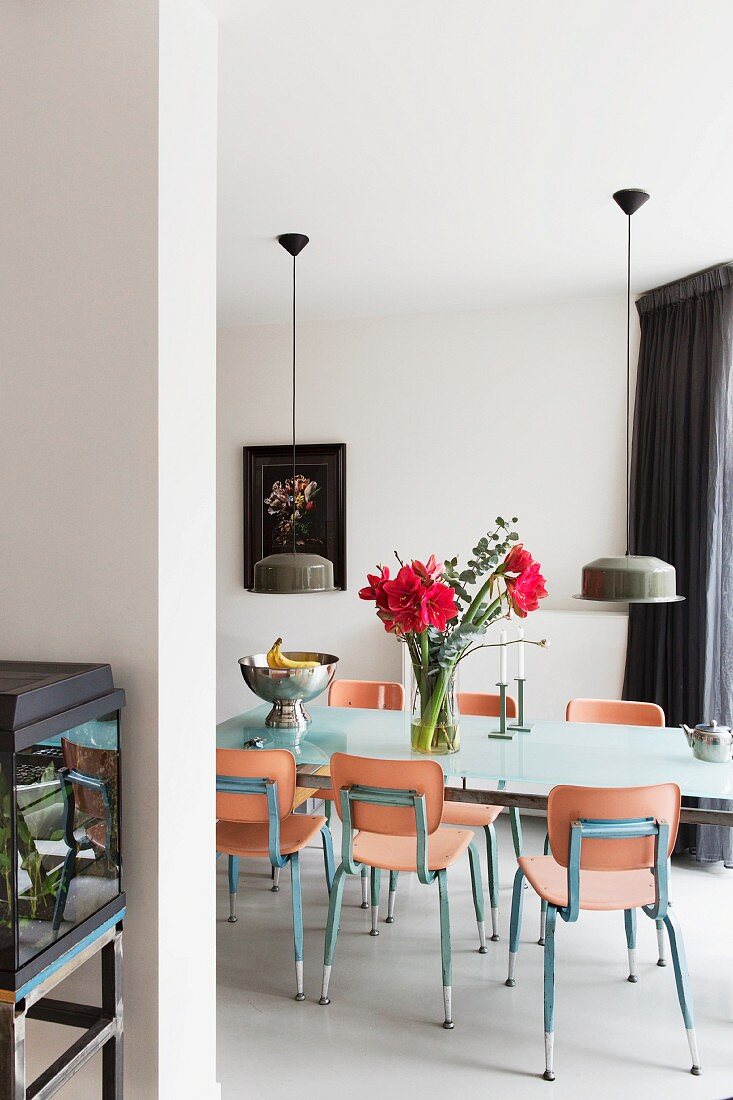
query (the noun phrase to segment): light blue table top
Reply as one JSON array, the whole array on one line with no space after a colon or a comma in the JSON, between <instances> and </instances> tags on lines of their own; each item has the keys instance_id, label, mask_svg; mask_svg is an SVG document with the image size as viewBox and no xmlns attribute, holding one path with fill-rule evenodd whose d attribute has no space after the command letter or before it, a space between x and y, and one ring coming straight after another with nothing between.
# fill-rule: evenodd
<instances>
[{"instance_id":1,"label":"light blue table top","mask_svg":"<svg viewBox=\"0 0 733 1100\"><path fill-rule=\"evenodd\" d=\"M489 738L486 732L498 724L497 720L461 715L460 726L461 751L453 755L437 757L447 777L493 780L535 785L542 794L558 783L592 786L631 786L676 781L684 795L711 798L733 798L733 764L711 764L694 759L682 730L542 721L533 724L530 734L517 734L508 743ZM312 723L298 745L288 733L266 729L264 722L270 706L262 705L217 726L217 746L238 749L253 735L263 736L266 747L288 747L301 765L325 765L333 752L394 759L423 758L410 751L410 717L409 713L322 707L311 707Z\"/></svg>"}]
</instances>

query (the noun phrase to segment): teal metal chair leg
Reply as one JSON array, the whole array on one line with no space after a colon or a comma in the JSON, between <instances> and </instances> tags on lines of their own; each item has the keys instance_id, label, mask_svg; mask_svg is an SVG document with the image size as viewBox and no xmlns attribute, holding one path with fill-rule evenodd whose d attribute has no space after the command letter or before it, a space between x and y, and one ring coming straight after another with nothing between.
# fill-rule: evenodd
<instances>
[{"instance_id":1,"label":"teal metal chair leg","mask_svg":"<svg viewBox=\"0 0 733 1100\"><path fill-rule=\"evenodd\" d=\"M480 855L475 843L471 842L468 850L474 905L479 935L479 953L487 954L485 924L483 887L481 875Z\"/></svg>"},{"instance_id":2,"label":"teal metal chair leg","mask_svg":"<svg viewBox=\"0 0 733 1100\"><path fill-rule=\"evenodd\" d=\"M508 975L505 984L510 987L515 987L515 970L520 938L523 902L524 873L518 868L515 875L513 888L512 905L510 925L510 936L508 970Z\"/></svg>"},{"instance_id":3,"label":"teal metal chair leg","mask_svg":"<svg viewBox=\"0 0 733 1100\"><path fill-rule=\"evenodd\" d=\"M445 1016L443 1025L444 1029L452 1029L454 1025L452 1017L452 967L450 921L449 904L447 884L447 873L444 869L437 872L439 895L441 939L442 977L443 983L444 1012Z\"/></svg>"},{"instance_id":4,"label":"teal metal chair leg","mask_svg":"<svg viewBox=\"0 0 733 1100\"><path fill-rule=\"evenodd\" d=\"M362 895L361 908L365 910L369 908L369 868L362 864L361 873L361 889Z\"/></svg>"},{"instance_id":5,"label":"teal metal chair leg","mask_svg":"<svg viewBox=\"0 0 733 1100\"><path fill-rule=\"evenodd\" d=\"M554 1065L554 1024L555 980L555 932L557 911L554 906L548 906L546 924L546 939L544 951L544 1022L545 1064L544 1079L550 1081L555 1080Z\"/></svg>"},{"instance_id":6,"label":"teal metal chair leg","mask_svg":"<svg viewBox=\"0 0 733 1100\"><path fill-rule=\"evenodd\" d=\"M229 854L228 861L229 895L230 907L230 911L228 919L228 923L235 923L238 919L236 915L236 902L238 885L239 865L239 858Z\"/></svg>"},{"instance_id":7,"label":"teal metal chair leg","mask_svg":"<svg viewBox=\"0 0 733 1100\"><path fill-rule=\"evenodd\" d=\"M321 829L325 872L328 893L330 894L332 886L334 874L334 863L333 844L330 830L327 825Z\"/></svg>"},{"instance_id":8,"label":"teal metal chair leg","mask_svg":"<svg viewBox=\"0 0 733 1100\"><path fill-rule=\"evenodd\" d=\"M334 802L330 799L326 799L324 802L324 811L326 819L326 823L330 830L332 818Z\"/></svg>"},{"instance_id":9,"label":"teal metal chair leg","mask_svg":"<svg viewBox=\"0 0 733 1100\"><path fill-rule=\"evenodd\" d=\"M273 884L271 888L271 892L279 892L280 887L279 886L280 874L281 868L277 866L273 865L272 870L272 876Z\"/></svg>"},{"instance_id":10,"label":"teal metal chair leg","mask_svg":"<svg viewBox=\"0 0 733 1100\"><path fill-rule=\"evenodd\" d=\"M696 1076L701 1074L701 1070L695 1030L693 1004L683 939L676 917L669 908L664 920L669 938L678 997L685 1025L692 1062L691 1073Z\"/></svg>"},{"instance_id":11,"label":"teal metal chair leg","mask_svg":"<svg viewBox=\"0 0 733 1100\"><path fill-rule=\"evenodd\" d=\"M373 867L371 869L371 927L370 934L373 938L379 935L379 931L377 927L378 919L379 903L381 883L381 869Z\"/></svg>"},{"instance_id":12,"label":"teal metal chair leg","mask_svg":"<svg viewBox=\"0 0 733 1100\"><path fill-rule=\"evenodd\" d=\"M296 1001L301 1001L305 999L303 988L303 932L301 887L299 853L295 852L290 856L294 946L296 977Z\"/></svg>"},{"instance_id":13,"label":"teal metal chair leg","mask_svg":"<svg viewBox=\"0 0 733 1100\"><path fill-rule=\"evenodd\" d=\"M516 857L519 858L522 854L522 849L523 841L521 820L519 808L511 807L509 812L512 836L513 843Z\"/></svg>"},{"instance_id":14,"label":"teal metal chair leg","mask_svg":"<svg viewBox=\"0 0 733 1100\"><path fill-rule=\"evenodd\" d=\"M386 923L394 923L394 915L398 877L398 871L390 871L388 902L388 911L386 919Z\"/></svg>"},{"instance_id":15,"label":"teal metal chair leg","mask_svg":"<svg viewBox=\"0 0 733 1100\"><path fill-rule=\"evenodd\" d=\"M629 970L628 981L635 984L638 980L636 969L636 909L628 909L624 911L624 919L628 954Z\"/></svg>"},{"instance_id":16,"label":"teal metal chair leg","mask_svg":"<svg viewBox=\"0 0 733 1100\"><path fill-rule=\"evenodd\" d=\"M661 967L666 967L667 964L665 956L664 920L660 919L655 920L656 927L658 950L658 956L657 965Z\"/></svg>"},{"instance_id":17,"label":"teal metal chair leg","mask_svg":"<svg viewBox=\"0 0 733 1100\"><path fill-rule=\"evenodd\" d=\"M498 848L495 828L492 823L484 827L486 838L486 843L488 870L488 880L492 926L492 934L491 939L495 942L499 940L498 921L498 905L499 895L498 872Z\"/></svg>"},{"instance_id":18,"label":"teal metal chair leg","mask_svg":"<svg viewBox=\"0 0 733 1100\"><path fill-rule=\"evenodd\" d=\"M545 940L546 918L548 904L545 900L541 900L540 936L538 940L538 945L543 946L545 945ZM544 855L550 854L549 835L546 834L544 845Z\"/></svg>"},{"instance_id":19,"label":"teal metal chair leg","mask_svg":"<svg viewBox=\"0 0 733 1100\"><path fill-rule=\"evenodd\" d=\"M328 994L332 964L336 945L346 874L345 870L342 864L336 870L330 895L328 919L324 947L324 965L321 995L319 1005L327 1005L331 1002Z\"/></svg>"}]
</instances>

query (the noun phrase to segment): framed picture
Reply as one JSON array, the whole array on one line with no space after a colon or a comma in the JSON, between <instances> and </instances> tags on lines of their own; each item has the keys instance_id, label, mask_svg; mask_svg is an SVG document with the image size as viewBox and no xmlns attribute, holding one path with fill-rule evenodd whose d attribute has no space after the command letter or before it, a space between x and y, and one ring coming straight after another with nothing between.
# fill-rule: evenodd
<instances>
[{"instance_id":1,"label":"framed picture","mask_svg":"<svg viewBox=\"0 0 733 1100\"><path fill-rule=\"evenodd\" d=\"M288 445L243 447L244 486L244 588L252 590L254 582L254 564L262 558L273 553L292 551L294 533L296 551L317 553L333 563L335 587L345 590L346 585L345 490L345 443L299 444L296 451L295 489L295 530L293 534L293 476L292 447Z\"/></svg>"}]
</instances>

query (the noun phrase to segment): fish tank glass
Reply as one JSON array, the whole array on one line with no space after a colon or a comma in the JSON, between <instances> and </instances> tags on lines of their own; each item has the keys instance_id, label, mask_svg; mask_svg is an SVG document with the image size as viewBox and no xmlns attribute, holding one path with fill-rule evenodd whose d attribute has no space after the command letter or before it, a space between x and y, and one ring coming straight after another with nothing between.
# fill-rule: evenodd
<instances>
[{"instance_id":1,"label":"fish tank glass","mask_svg":"<svg viewBox=\"0 0 733 1100\"><path fill-rule=\"evenodd\" d=\"M122 863L120 847L120 715L125 693L114 687L109 666L71 665L0 661L0 988L16 988L106 920L120 905L122 894Z\"/></svg>"}]
</instances>

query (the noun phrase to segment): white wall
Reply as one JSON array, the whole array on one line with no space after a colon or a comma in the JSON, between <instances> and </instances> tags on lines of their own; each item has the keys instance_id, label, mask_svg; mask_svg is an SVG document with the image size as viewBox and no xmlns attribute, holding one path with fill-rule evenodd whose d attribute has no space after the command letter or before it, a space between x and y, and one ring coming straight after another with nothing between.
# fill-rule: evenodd
<instances>
[{"instance_id":1,"label":"white wall","mask_svg":"<svg viewBox=\"0 0 733 1100\"><path fill-rule=\"evenodd\" d=\"M214 21L192 1L159 4L154 0L71 0L33 4L12 0L3 8L2 67L5 86L12 91L3 111L0 168L3 227L0 372L0 632L4 657L109 661L128 698L123 716L124 786L123 846L128 909L125 930L126 1097L137 1100L185 1095L168 1084L180 1080L181 1048L194 1094L205 1098L214 1092L213 972L211 842L213 762L202 749L214 715L211 655L214 618L212 540L214 354L213 233L216 42ZM31 1022L26 1043L30 1074L35 1073L71 1041L67 1030ZM96 1057L63 1092L70 1100L99 1095L100 1057ZM181 145L180 111L192 107L193 92L180 87L184 74L197 75L200 106L185 119L196 154ZM98 997L98 968L89 964L66 988L92 1002ZM180 866L185 853L197 869L199 889L188 890ZM197 960L197 999L189 998L194 945L205 953ZM187 800L185 849L180 839L182 786ZM174 968L184 943L189 957L183 974ZM174 1025L181 1045L173 1052L168 1038ZM183 508L178 476L185 478L188 500ZM174 207L169 199L185 164Z\"/></svg>"},{"instance_id":2,"label":"white wall","mask_svg":"<svg viewBox=\"0 0 733 1100\"><path fill-rule=\"evenodd\" d=\"M405 557L465 555L497 514L519 515L522 539L543 565L551 596L544 611L526 623L528 636L550 638L551 650L529 654L528 708L535 715L562 717L565 700L573 695L618 696L621 685L627 616L574 603L582 564L598 555L624 551L625 301L617 298L534 303L490 312L310 322L299 325L299 441L347 443L348 592L289 597L251 594L242 588L242 445L288 442L290 330L288 324L219 330L218 376L218 712L220 721L258 703L241 681L236 658L265 649L279 633L290 648L321 649L339 654L341 676L401 678L400 648L356 594L365 574L377 561L392 563L395 548ZM463 663L462 687L484 689L495 682L494 659L481 654ZM300 266L299 293L307 296L307 263ZM283 286L283 315L288 311L286 271Z\"/></svg>"}]
</instances>

